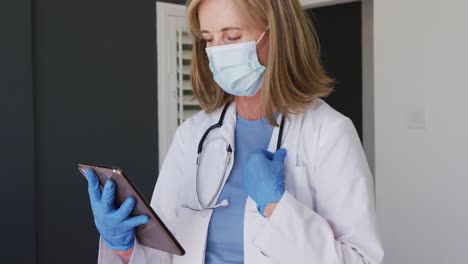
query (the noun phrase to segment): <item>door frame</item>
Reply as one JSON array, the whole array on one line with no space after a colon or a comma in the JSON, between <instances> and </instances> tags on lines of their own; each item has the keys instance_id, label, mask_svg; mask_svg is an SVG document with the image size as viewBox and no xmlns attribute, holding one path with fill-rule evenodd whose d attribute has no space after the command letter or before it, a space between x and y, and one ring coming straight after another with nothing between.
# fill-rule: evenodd
<instances>
[{"instance_id":1,"label":"door frame","mask_svg":"<svg viewBox=\"0 0 468 264\"><path fill-rule=\"evenodd\" d=\"M359 2L359 0L300 0L300 2L304 9L307 9L320 7L332 5L347 3L352 2Z\"/></svg>"},{"instance_id":2,"label":"door frame","mask_svg":"<svg viewBox=\"0 0 468 264\"><path fill-rule=\"evenodd\" d=\"M157 59L157 85L158 95L157 99L158 105L158 167L160 170L165 157L168 151L177 127L177 105L178 101L177 78L176 49L176 31L185 21L185 5L176 4L157 1L155 6L157 19L156 22L156 41L157 45L156 49Z\"/></svg>"}]
</instances>

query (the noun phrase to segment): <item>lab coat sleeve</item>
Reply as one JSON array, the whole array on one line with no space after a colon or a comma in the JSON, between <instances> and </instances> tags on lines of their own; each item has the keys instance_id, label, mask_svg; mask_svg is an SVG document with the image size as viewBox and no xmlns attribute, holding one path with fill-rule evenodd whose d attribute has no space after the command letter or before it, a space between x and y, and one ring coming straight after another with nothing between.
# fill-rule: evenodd
<instances>
[{"instance_id":1,"label":"lab coat sleeve","mask_svg":"<svg viewBox=\"0 0 468 264\"><path fill-rule=\"evenodd\" d=\"M179 202L179 197L178 184L181 174L180 165L183 158L182 136L180 134L180 127L176 132L170 148L163 164L157 181L151 202L152 207L171 232L176 236L175 224L177 217L177 206ZM135 244L133 253L130 260L130 264L168 264L172 263L172 255L168 253L143 246L135 238ZM101 238L98 259L98 264L109 264L122 263L118 255L106 246Z\"/></svg>"},{"instance_id":2,"label":"lab coat sleeve","mask_svg":"<svg viewBox=\"0 0 468 264\"><path fill-rule=\"evenodd\" d=\"M383 252L376 225L376 217L372 177L358 136L352 122L349 118L345 117L320 130L316 160L315 173L312 177L316 188L316 211L298 201L290 193L285 192L273 213L264 226L257 234L253 242L260 252L270 258L276 263L314 263L329 264L333 263L360 264L378 264L383 262Z\"/></svg>"},{"instance_id":3,"label":"lab coat sleeve","mask_svg":"<svg viewBox=\"0 0 468 264\"><path fill-rule=\"evenodd\" d=\"M167 264L171 263L171 255L167 253L156 250L140 245L136 239L135 240L134 250L129 263L131 264L136 263L156 263ZM101 238L99 243L99 247L98 264L113 264L122 263L120 257L111 249L107 247Z\"/></svg>"}]
</instances>

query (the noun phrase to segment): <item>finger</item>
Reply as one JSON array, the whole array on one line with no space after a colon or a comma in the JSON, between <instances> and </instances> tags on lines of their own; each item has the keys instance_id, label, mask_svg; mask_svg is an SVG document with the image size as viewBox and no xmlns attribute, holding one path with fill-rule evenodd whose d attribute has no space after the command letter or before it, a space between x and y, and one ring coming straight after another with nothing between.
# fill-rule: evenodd
<instances>
[{"instance_id":1,"label":"finger","mask_svg":"<svg viewBox=\"0 0 468 264\"><path fill-rule=\"evenodd\" d=\"M128 197L116 212L115 215L118 220L123 220L127 218L133 210L134 207L136 202L135 203L135 199L132 197Z\"/></svg>"},{"instance_id":2,"label":"finger","mask_svg":"<svg viewBox=\"0 0 468 264\"><path fill-rule=\"evenodd\" d=\"M150 220L150 218L148 216L144 215L140 215L138 216L132 217L125 221L126 222L122 223L128 227L134 228L141 225L148 223Z\"/></svg>"},{"instance_id":3,"label":"finger","mask_svg":"<svg viewBox=\"0 0 468 264\"><path fill-rule=\"evenodd\" d=\"M275 155L271 152L267 150L262 149L263 154L267 159L272 160L273 160L274 156Z\"/></svg>"},{"instance_id":4,"label":"finger","mask_svg":"<svg viewBox=\"0 0 468 264\"><path fill-rule=\"evenodd\" d=\"M101 199L101 192L98 179L96 174L95 173L92 169L86 169L85 171L85 175L88 182L88 190L91 203L95 203L100 201Z\"/></svg>"},{"instance_id":5,"label":"finger","mask_svg":"<svg viewBox=\"0 0 468 264\"><path fill-rule=\"evenodd\" d=\"M104 207L109 211L115 208L113 204L114 202L115 189L115 185L113 181L111 180L107 180L107 181L105 184L102 194L102 202Z\"/></svg>"},{"instance_id":6,"label":"finger","mask_svg":"<svg viewBox=\"0 0 468 264\"><path fill-rule=\"evenodd\" d=\"M287 150L283 148L279 149L279 150L275 152L273 160L274 159L275 161L279 161L283 162L287 154Z\"/></svg>"}]
</instances>

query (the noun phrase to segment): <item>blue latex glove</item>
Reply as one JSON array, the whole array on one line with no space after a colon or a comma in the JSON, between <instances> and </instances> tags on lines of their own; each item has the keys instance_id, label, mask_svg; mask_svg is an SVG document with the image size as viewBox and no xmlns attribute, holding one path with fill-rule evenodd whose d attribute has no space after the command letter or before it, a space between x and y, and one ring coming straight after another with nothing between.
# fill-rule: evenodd
<instances>
[{"instance_id":1,"label":"blue latex glove","mask_svg":"<svg viewBox=\"0 0 468 264\"><path fill-rule=\"evenodd\" d=\"M116 250L127 250L133 247L135 235L135 227L147 223L150 219L147 215L141 215L130 218L130 214L135 206L135 199L132 197L127 198L117 211L114 206L115 183L111 180L108 180L105 184L102 194L97 176L91 168L85 171L88 182L88 190L95 222L95 224L105 243L110 248Z\"/></svg>"},{"instance_id":2,"label":"blue latex glove","mask_svg":"<svg viewBox=\"0 0 468 264\"><path fill-rule=\"evenodd\" d=\"M284 160L287 152L286 149L279 149L276 153L272 153L266 150L260 149L251 154L248 159L244 172L244 189L249 196L257 203L257 210L264 216L264 211L266 206L271 203L278 203L283 195L285 191Z\"/></svg>"}]
</instances>

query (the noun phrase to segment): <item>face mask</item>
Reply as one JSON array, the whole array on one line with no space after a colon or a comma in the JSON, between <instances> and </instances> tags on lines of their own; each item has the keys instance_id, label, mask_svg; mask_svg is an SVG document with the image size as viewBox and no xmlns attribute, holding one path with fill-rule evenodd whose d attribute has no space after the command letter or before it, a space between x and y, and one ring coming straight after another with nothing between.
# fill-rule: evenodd
<instances>
[{"instance_id":1,"label":"face mask","mask_svg":"<svg viewBox=\"0 0 468 264\"><path fill-rule=\"evenodd\" d=\"M223 45L206 48L207 55L209 60L209 66L213 74L214 79L219 86L226 92L235 96L254 96L259 90L264 78L265 67L259 63L256 50L256 46L266 33L266 30L257 41L246 42L240 43Z\"/></svg>"}]
</instances>

